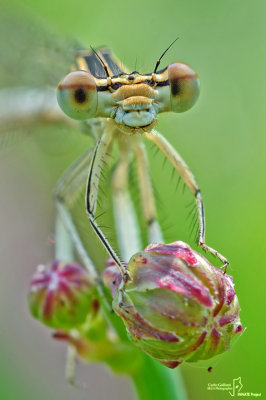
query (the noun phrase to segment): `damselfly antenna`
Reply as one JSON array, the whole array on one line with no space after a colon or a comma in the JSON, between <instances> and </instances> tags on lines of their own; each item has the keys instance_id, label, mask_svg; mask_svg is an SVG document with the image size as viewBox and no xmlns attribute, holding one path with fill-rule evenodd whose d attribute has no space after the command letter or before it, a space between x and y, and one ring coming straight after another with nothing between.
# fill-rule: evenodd
<instances>
[{"instance_id":1,"label":"damselfly antenna","mask_svg":"<svg viewBox=\"0 0 266 400\"><path fill-rule=\"evenodd\" d=\"M156 73L157 69L160 64L161 60L166 53L179 38L178 36L169 46L163 53L160 57L156 63L155 69L154 69L153 73Z\"/></svg>"},{"instance_id":2,"label":"damselfly antenna","mask_svg":"<svg viewBox=\"0 0 266 400\"><path fill-rule=\"evenodd\" d=\"M95 54L102 64L108 78L109 76L110 78L110 74L109 73L106 65L102 59L96 51L96 50L91 47L93 46L90 46L92 51L93 51L94 55Z\"/></svg>"}]
</instances>

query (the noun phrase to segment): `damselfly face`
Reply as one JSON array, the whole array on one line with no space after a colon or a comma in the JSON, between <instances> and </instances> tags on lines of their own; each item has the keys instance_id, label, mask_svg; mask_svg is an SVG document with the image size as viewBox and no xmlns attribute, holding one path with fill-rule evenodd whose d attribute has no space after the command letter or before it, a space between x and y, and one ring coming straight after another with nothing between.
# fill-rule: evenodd
<instances>
[{"instance_id":1,"label":"damselfly face","mask_svg":"<svg viewBox=\"0 0 266 400\"><path fill-rule=\"evenodd\" d=\"M141 74L136 71L129 73L124 66L120 67L111 53L106 49L101 49L97 53L84 51L78 53L75 70L66 75L59 84L57 97L60 106L65 113L73 119L84 120L95 117L112 118L123 132L129 134L151 130L156 122L158 113L169 111L180 113L185 111L192 107L199 95L199 81L196 74L188 65L181 63L174 63L160 71L147 74Z\"/></svg>"}]
</instances>

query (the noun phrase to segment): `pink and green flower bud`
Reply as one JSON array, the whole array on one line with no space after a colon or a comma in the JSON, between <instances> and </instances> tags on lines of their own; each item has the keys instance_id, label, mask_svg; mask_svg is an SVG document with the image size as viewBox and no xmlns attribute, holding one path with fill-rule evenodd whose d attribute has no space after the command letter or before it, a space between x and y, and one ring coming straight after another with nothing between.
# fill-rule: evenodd
<instances>
[{"instance_id":1,"label":"pink and green flower bud","mask_svg":"<svg viewBox=\"0 0 266 400\"><path fill-rule=\"evenodd\" d=\"M231 340L242 331L239 315L240 309L232 278L210 264L208 260L181 241L168 244L154 244L149 246L143 251L133 256L128 265L129 280L121 283L114 297L113 307L117 314L123 319L130 338L135 344L152 357L170 368L174 368L185 360L191 362L210 358L223 352L229 350Z\"/></svg>"},{"instance_id":2,"label":"pink and green flower bud","mask_svg":"<svg viewBox=\"0 0 266 400\"><path fill-rule=\"evenodd\" d=\"M42 266L38 268L32 279L30 286L29 298L29 307L33 316L50 327L60 329L70 329L84 322L91 308L95 294L94 288L87 274L86 270L77 264L57 261L54 261L46 267Z\"/></svg>"}]
</instances>

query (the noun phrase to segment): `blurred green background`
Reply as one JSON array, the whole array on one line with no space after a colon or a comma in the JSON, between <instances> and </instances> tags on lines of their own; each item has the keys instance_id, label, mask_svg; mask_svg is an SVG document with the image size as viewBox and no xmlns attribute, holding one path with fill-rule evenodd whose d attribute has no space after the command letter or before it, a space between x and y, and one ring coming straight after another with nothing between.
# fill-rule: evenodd
<instances>
[{"instance_id":1,"label":"blurred green background","mask_svg":"<svg viewBox=\"0 0 266 400\"><path fill-rule=\"evenodd\" d=\"M40 21L62 38L76 38L87 47L107 44L130 69L151 72L159 56L175 37L181 37L163 59L162 67L174 61L182 61L191 65L199 75L201 83L201 95L193 109L181 115L165 114L160 117L158 128L180 152L196 176L204 196L207 224L207 243L222 252L231 262L229 273L233 275L242 310L241 315L243 326L247 328L228 354L201 365L184 364L180 367L191 399L225 399L230 397L229 392L207 391L208 383L231 383L234 378L242 377L243 392L262 392L262 399L266 395L265 376L265 286L266 270L264 263L266 256L266 186L265 182L266 68L266 4L264 0L184 1L106 1L23 0L23 6L34 21ZM91 142L76 133L68 133L62 126L54 129L37 127L33 138L16 142L12 147L4 148L0 154L0 216L1 220L0 263L1 267L0 282L0 400L48 399L134 399L134 394L128 379L114 376L102 365L78 365L78 389L70 387L64 379L64 346L50 339L49 332L29 317L26 301L28 283L35 266L52 258L53 246L52 239L54 211L52 191L56 181L62 172ZM163 205L160 209L159 218L165 231L166 240L183 240L193 244L193 235L189 235L190 221L186 204L192 199L189 193L175 190L177 176L171 177L171 167L162 167L163 157L151 155L150 160L154 182ZM29 37L22 42L19 59L12 65L15 75L0 76L1 86L6 84L23 85L21 68L27 66L29 73L37 77L40 60L30 56L30 39L38 41L38 37ZM0 39L1 64L4 65L9 33L2 33ZM22 7L22 2L13 2L9 7L10 13ZM57 68L56 58L50 57L50 68ZM211 364L214 368L211 374L205 370ZM8 28L15 31L17 25Z\"/></svg>"}]
</instances>

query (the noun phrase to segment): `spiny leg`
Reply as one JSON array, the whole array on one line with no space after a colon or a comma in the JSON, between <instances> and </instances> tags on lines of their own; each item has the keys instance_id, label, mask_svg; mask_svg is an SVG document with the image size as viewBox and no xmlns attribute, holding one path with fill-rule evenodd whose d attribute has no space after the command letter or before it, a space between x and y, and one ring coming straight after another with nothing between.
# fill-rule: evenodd
<instances>
[{"instance_id":1,"label":"spiny leg","mask_svg":"<svg viewBox=\"0 0 266 400\"><path fill-rule=\"evenodd\" d=\"M148 227L148 239L149 243L154 243L163 241L162 233L159 225L156 219L156 211L152 186L146 150L144 144L139 140L134 147L134 153L135 151L138 172L139 186L140 187L141 199L143 213Z\"/></svg>"},{"instance_id":2,"label":"spiny leg","mask_svg":"<svg viewBox=\"0 0 266 400\"><path fill-rule=\"evenodd\" d=\"M83 171L79 171L84 160L84 155L80 160L81 162L76 163L71 167L67 171L63 178L64 184L61 180L58 186L62 188L62 192L57 191L57 209L58 213L56 221L56 238L55 242L56 252L56 257L59 259L65 259L67 250L67 257L68 261L74 260L73 245L80 259L87 270L91 281L96 287L100 296L106 317L110 322L110 316L112 309L105 296L96 270L83 245L76 228L70 212L67 207L73 202L73 195L75 198L74 187L78 192L80 189L77 183L79 181L83 188L84 176ZM75 384L75 374L77 354L75 346L71 343L68 344L66 359L65 373L67 381L71 384ZM76 333L74 329L69 332L69 338L75 338ZM67 196L67 187L72 195L72 196ZM91 155L93 151L89 151L86 155ZM64 193L66 197L60 197ZM87 162L90 161L88 157Z\"/></svg>"},{"instance_id":3,"label":"spiny leg","mask_svg":"<svg viewBox=\"0 0 266 400\"><path fill-rule=\"evenodd\" d=\"M101 138L97 143L94 150L89 170L87 186L86 203L86 207L90 222L96 234L99 238L102 243L109 254L116 263L120 270L122 276L124 280L127 280L129 277L125 267L120 259L108 241L105 237L94 218L97 206L97 197L100 177L101 175L102 165L107 157L110 146L112 142L113 138L111 131L107 131L107 132L103 134Z\"/></svg>"},{"instance_id":4,"label":"spiny leg","mask_svg":"<svg viewBox=\"0 0 266 400\"><path fill-rule=\"evenodd\" d=\"M112 189L113 201L115 224L116 230L120 253L125 261L129 261L132 255L141 250L142 246L140 236L139 228L133 204L128 191L128 183L129 167L132 157L132 153L128 143L123 140L119 142L119 152L120 158L112 175Z\"/></svg>"},{"instance_id":5,"label":"spiny leg","mask_svg":"<svg viewBox=\"0 0 266 400\"><path fill-rule=\"evenodd\" d=\"M182 179L189 188L192 193L194 194L197 207L199 223L199 233L198 244L206 251L208 251L215 256L216 256L221 260L226 271L227 267L229 263L227 259L221 254L214 249L205 244L205 220L203 202L200 190L192 173L189 168L181 157L171 144L167 141L165 137L155 130L150 131L152 132L145 132L145 136L160 148L160 149L178 172Z\"/></svg>"},{"instance_id":6,"label":"spiny leg","mask_svg":"<svg viewBox=\"0 0 266 400\"><path fill-rule=\"evenodd\" d=\"M78 194L87 180L87 168L85 168L86 176L84 172L84 167L90 164L95 153L94 148L90 148L80 159L70 166L58 183L55 195L58 214L56 229L57 232L61 230L64 243L59 244L56 239L56 246L62 246L63 248L61 255L65 253L64 247L73 245L82 263L87 270L91 281L97 288L98 294L102 301L102 304L106 318L110 321L110 317L112 309L104 294L100 279L91 259L90 259L79 235L71 214L70 209ZM68 381L73 384L74 382L76 351L71 343L68 348L66 367L66 376ZM75 335L75 331L71 331L69 335ZM60 256L60 252L56 253Z\"/></svg>"}]
</instances>

